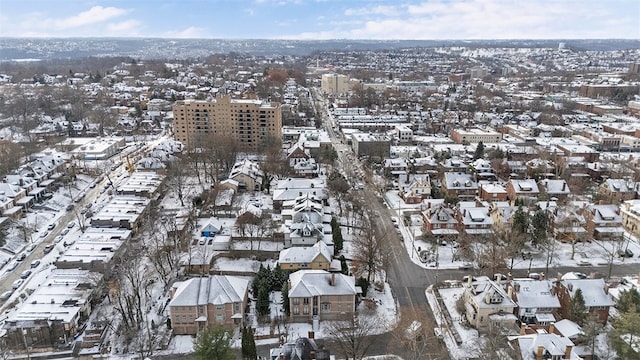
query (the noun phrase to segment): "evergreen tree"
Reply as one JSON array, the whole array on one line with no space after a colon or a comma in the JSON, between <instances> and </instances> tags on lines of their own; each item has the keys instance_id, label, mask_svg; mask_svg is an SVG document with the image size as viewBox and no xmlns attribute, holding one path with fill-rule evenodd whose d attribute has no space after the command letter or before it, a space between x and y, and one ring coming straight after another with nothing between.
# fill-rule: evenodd
<instances>
[{"instance_id":1,"label":"evergreen tree","mask_svg":"<svg viewBox=\"0 0 640 360\"><path fill-rule=\"evenodd\" d=\"M636 350L640 344L640 313L636 312L634 307L629 310L629 311L620 313L619 317L613 321L614 330L613 343L614 347L620 359L637 359L637 354Z\"/></svg>"},{"instance_id":2,"label":"evergreen tree","mask_svg":"<svg viewBox=\"0 0 640 360\"><path fill-rule=\"evenodd\" d=\"M547 239L547 235L549 228L548 217L544 210L538 209L535 213L531 220L533 242L537 244L545 243Z\"/></svg>"},{"instance_id":3,"label":"evergreen tree","mask_svg":"<svg viewBox=\"0 0 640 360\"><path fill-rule=\"evenodd\" d=\"M484 157L484 145L482 141L480 141L477 145L475 150L473 160L480 159Z\"/></svg>"},{"instance_id":4,"label":"evergreen tree","mask_svg":"<svg viewBox=\"0 0 640 360\"><path fill-rule=\"evenodd\" d=\"M285 315L288 316L290 315L290 306L288 293L289 289L288 281L283 284L283 286L281 291L282 295L282 304Z\"/></svg>"},{"instance_id":5,"label":"evergreen tree","mask_svg":"<svg viewBox=\"0 0 640 360\"><path fill-rule=\"evenodd\" d=\"M270 305L269 296L269 286L266 280L260 280L258 287L256 309L259 316L265 316L269 314L269 303Z\"/></svg>"},{"instance_id":6,"label":"evergreen tree","mask_svg":"<svg viewBox=\"0 0 640 360\"><path fill-rule=\"evenodd\" d=\"M511 225L513 230L521 234L525 234L528 232L529 224L529 219L527 214L523 208L519 206L512 216L512 220Z\"/></svg>"},{"instance_id":7,"label":"evergreen tree","mask_svg":"<svg viewBox=\"0 0 640 360\"><path fill-rule=\"evenodd\" d=\"M349 271L345 256L343 255L341 255L339 259L341 264L341 273L347 276Z\"/></svg>"},{"instance_id":8,"label":"evergreen tree","mask_svg":"<svg viewBox=\"0 0 640 360\"><path fill-rule=\"evenodd\" d=\"M616 307L620 312L627 312L631 310L631 309L635 309L636 312L640 313L640 294L636 288L631 289L626 291L621 292Z\"/></svg>"},{"instance_id":9,"label":"evergreen tree","mask_svg":"<svg viewBox=\"0 0 640 360\"><path fill-rule=\"evenodd\" d=\"M242 356L244 360L257 360L257 351L255 341L253 328L245 326L244 325L242 329L242 336L241 340L242 352Z\"/></svg>"},{"instance_id":10,"label":"evergreen tree","mask_svg":"<svg viewBox=\"0 0 640 360\"><path fill-rule=\"evenodd\" d=\"M231 337L221 326L217 325L203 330L199 333L194 342L194 356L196 360L231 360L235 359L235 355L230 345Z\"/></svg>"},{"instance_id":11,"label":"evergreen tree","mask_svg":"<svg viewBox=\"0 0 640 360\"><path fill-rule=\"evenodd\" d=\"M588 312L581 289L577 289L574 294L573 298L570 301L569 311L570 309L569 319L579 324L579 325L583 325L585 319L587 318Z\"/></svg>"}]
</instances>

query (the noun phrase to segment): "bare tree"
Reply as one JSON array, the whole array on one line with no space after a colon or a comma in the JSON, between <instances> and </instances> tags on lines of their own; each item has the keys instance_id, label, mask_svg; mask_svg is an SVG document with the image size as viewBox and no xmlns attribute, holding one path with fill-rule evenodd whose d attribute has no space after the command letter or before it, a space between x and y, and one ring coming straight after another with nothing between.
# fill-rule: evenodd
<instances>
[{"instance_id":1,"label":"bare tree","mask_svg":"<svg viewBox=\"0 0 640 360\"><path fill-rule=\"evenodd\" d=\"M365 277L370 284L384 269L385 262L384 258L387 254L387 250L384 244L384 237L379 234L376 228L369 218L365 217L361 226L362 233L356 234L353 240L353 250L354 252L352 262L354 266L354 273L358 276Z\"/></svg>"},{"instance_id":2,"label":"bare tree","mask_svg":"<svg viewBox=\"0 0 640 360\"><path fill-rule=\"evenodd\" d=\"M182 207L186 206L184 200L187 195L188 184L187 183L188 175L188 171L186 163L178 161L174 161L168 166L167 177L167 185L173 190L180 201Z\"/></svg>"},{"instance_id":3,"label":"bare tree","mask_svg":"<svg viewBox=\"0 0 640 360\"><path fill-rule=\"evenodd\" d=\"M434 346L434 342L440 341L434 331L435 326L434 322L422 313L409 308L402 308L400 312L402 316L396 327L391 333L395 342L403 351L402 355L403 359L410 360L416 360L440 358L445 355L441 346Z\"/></svg>"},{"instance_id":4,"label":"bare tree","mask_svg":"<svg viewBox=\"0 0 640 360\"><path fill-rule=\"evenodd\" d=\"M374 330L380 326L380 322L379 318L373 317L359 318L355 317L350 320L331 322L325 331L327 335L328 340L334 344L339 353L347 359L359 360L363 359L374 340L371 336Z\"/></svg>"}]
</instances>

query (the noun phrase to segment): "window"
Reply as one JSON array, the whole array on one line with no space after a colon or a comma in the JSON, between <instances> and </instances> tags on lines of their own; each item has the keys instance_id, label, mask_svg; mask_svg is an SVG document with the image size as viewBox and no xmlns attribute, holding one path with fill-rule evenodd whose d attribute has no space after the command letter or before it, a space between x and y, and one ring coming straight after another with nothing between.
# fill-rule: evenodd
<instances>
[{"instance_id":1,"label":"window","mask_svg":"<svg viewBox=\"0 0 640 360\"><path fill-rule=\"evenodd\" d=\"M223 323L225 319L225 318L223 314L220 314L216 315L216 322L221 323Z\"/></svg>"},{"instance_id":2,"label":"window","mask_svg":"<svg viewBox=\"0 0 640 360\"><path fill-rule=\"evenodd\" d=\"M298 308L297 306L293 308L293 314L295 315L299 315L299 306Z\"/></svg>"},{"instance_id":3,"label":"window","mask_svg":"<svg viewBox=\"0 0 640 360\"><path fill-rule=\"evenodd\" d=\"M309 314L309 306L306 306L306 304L303 308L303 314Z\"/></svg>"},{"instance_id":4,"label":"window","mask_svg":"<svg viewBox=\"0 0 640 360\"><path fill-rule=\"evenodd\" d=\"M217 311L221 311L224 310L224 305L216 305L216 309Z\"/></svg>"},{"instance_id":5,"label":"window","mask_svg":"<svg viewBox=\"0 0 640 360\"><path fill-rule=\"evenodd\" d=\"M293 298L293 304L295 305L299 305L300 301L300 299L298 298Z\"/></svg>"},{"instance_id":6,"label":"window","mask_svg":"<svg viewBox=\"0 0 640 360\"><path fill-rule=\"evenodd\" d=\"M303 298L303 304L307 305L308 303L309 305L309 298Z\"/></svg>"},{"instance_id":7,"label":"window","mask_svg":"<svg viewBox=\"0 0 640 360\"><path fill-rule=\"evenodd\" d=\"M331 310L331 303L322 303L321 306L321 311L324 312L330 312Z\"/></svg>"}]
</instances>

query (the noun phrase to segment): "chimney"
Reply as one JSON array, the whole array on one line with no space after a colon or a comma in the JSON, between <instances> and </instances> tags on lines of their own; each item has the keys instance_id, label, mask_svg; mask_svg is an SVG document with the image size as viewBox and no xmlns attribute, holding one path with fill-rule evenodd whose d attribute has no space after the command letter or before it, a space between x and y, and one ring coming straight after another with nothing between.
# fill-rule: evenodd
<instances>
[{"instance_id":1,"label":"chimney","mask_svg":"<svg viewBox=\"0 0 640 360\"><path fill-rule=\"evenodd\" d=\"M549 332L549 334L553 334L555 330L555 323L552 322L549 326L548 334Z\"/></svg>"},{"instance_id":2,"label":"chimney","mask_svg":"<svg viewBox=\"0 0 640 360\"><path fill-rule=\"evenodd\" d=\"M335 273L332 272L330 275L330 284L331 286L335 286Z\"/></svg>"},{"instance_id":3,"label":"chimney","mask_svg":"<svg viewBox=\"0 0 640 360\"><path fill-rule=\"evenodd\" d=\"M605 284L604 288L604 292L605 294L609 294L609 285L607 284Z\"/></svg>"},{"instance_id":4,"label":"chimney","mask_svg":"<svg viewBox=\"0 0 640 360\"><path fill-rule=\"evenodd\" d=\"M537 349L536 360L543 360L544 347L542 346L538 346Z\"/></svg>"},{"instance_id":5,"label":"chimney","mask_svg":"<svg viewBox=\"0 0 640 360\"><path fill-rule=\"evenodd\" d=\"M567 344L565 348L564 359L570 359L571 357L572 346Z\"/></svg>"},{"instance_id":6,"label":"chimney","mask_svg":"<svg viewBox=\"0 0 640 360\"><path fill-rule=\"evenodd\" d=\"M562 191L563 193L566 189L566 182L563 182Z\"/></svg>"},{"instance_id":7,"label":"chimney","mask_svg":"<svg viewBox=\"0 0 640 360\"><path fill-rule=\"evenodd\" d=\"M520 290L520 285L521 284L518 283L514 284L514 288L515 292L519 292Z\"/></svg>"}]
</instances>

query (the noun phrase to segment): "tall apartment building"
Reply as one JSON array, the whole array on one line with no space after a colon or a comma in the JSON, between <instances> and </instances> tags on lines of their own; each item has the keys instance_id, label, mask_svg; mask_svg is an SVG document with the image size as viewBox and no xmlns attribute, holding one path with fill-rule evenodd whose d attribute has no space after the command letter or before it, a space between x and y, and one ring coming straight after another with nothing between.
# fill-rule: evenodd
<instances>
[{"instance_id":1,"label":"tall apartment building","mask_svg":"<svg viewBox=\"0 0 640 360\"><path fill-rule=\"evenodd\" d=\"M251 99L233 99L227 95L222 95L213 100L189 100L177 101L173 107L174 117L174 138L181 142L189 149L199 147L215 138L231 137L236 140L245 151L257 151L264 140L270 136L280 141L282 134L282 117L280 103Z\"/></svg>"},{"instance_id":2,"label":"tall apartment building","mask_svg":"<svg viewBox=\"0 0 640 360\"><path fill-rule=\"evenodd\" d=\"M339 74L323 74L321 82L322 91L326 94L337 94L346 92L349 88L349 80L348 76Z\"/></svg>"}]
</instances>

